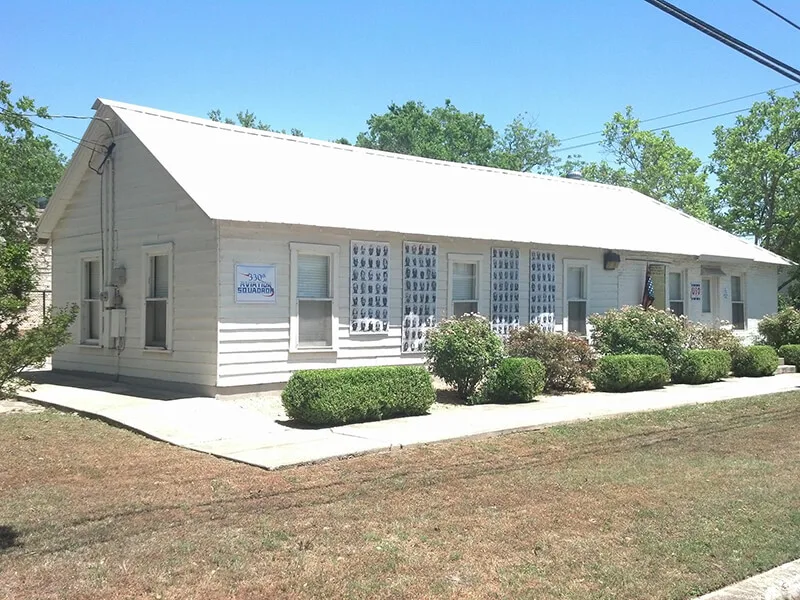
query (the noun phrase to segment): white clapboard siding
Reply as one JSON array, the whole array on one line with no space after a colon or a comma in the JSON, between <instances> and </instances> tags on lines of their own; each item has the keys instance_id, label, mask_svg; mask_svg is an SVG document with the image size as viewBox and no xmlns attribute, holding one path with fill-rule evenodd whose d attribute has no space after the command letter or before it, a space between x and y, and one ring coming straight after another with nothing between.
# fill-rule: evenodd
<instances>
[{"instance_id":1,"label":"white clapboard siding","mask_svg":"<svg viewBox=\"0 0 800 600\"><path fill-rule=\"evenodd\" d=\"M80 347L78 325L73 326L73 342L57 351L53 360L53 368L77 370L211 386L216 384L217 352L217 258L216 225L207 218L134 136L128 135L115 139L115 195L116 263L127 268L127 281L120 291L127 311L125 347L118 359L116 350ZM81 252L100 250L100 178L89 170L79 186L53 233L53 300L56 307L79 301L79 256ZM152 352L142 349L143 276L142 245L165 243L173 243L173 347L171 352Z\"/></svg>"}]
</instances>

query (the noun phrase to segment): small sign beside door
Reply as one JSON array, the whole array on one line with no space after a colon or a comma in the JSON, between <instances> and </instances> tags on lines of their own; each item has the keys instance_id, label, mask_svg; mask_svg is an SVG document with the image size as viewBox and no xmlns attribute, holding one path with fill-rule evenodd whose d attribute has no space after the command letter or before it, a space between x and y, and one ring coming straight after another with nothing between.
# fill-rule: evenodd
<instances>
[{"instance_id":1,"label":"small sign beside door","mask_svg":"<svg viewBox=\"0 0 800 600\"><path fill-rule=\"evenodd\" d=\"M690 299L694 301L700 301L702 298L702 287L700 282L692 282L690 285Z\"/></svg>"},{"instance_id":2,"label":"small sign beside door","mask_svg":"<svg viewBox=\"0 0 800 600\"><path fill-rule=\"evenodd\" d=\"M274 265L235 264L235 302L240 303L276 303L276 269Z\"/></svg>"}]
</instances>

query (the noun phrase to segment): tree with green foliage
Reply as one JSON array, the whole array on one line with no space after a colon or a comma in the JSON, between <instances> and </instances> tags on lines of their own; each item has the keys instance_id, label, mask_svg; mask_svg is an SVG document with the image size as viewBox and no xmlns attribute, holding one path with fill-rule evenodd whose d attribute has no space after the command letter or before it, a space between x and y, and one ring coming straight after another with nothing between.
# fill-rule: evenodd
<instances>
[{"instance_id":1,"label":"tree with green foliage","mask_svg":"<svg viewBox=\"0 0 800 600\"><path fill-rule=\"evenodd\" d=\"M530 172L550 172L555 170L558 160L551 152L559 144L551 132L537 130L522 114L514 119L500 135L487 121L482 113L462 112L448 98L443 105L428 110L422 102L409 101L401 105L392 103L385 114L373 114L367 121L367 131L360 133L356 140L356 146L434 159Z\"/></svg>"},{"instance_id":2,"label":"tree with green foliage","mask_svg":"<svg viewBox=\"0 0 800 600\"><path fill-rule=\"evenodd\" d=\"M789 97L779 96L773 92L766 101L755 102L748 113L737 117L735 126L715 128L715 149L711 156L711 171L717 176L719 183L716 191L722 211L721 223L730 231L738 235L752 237L755 243L789 258L800 261L800 91Z\"/></svg>"},{"instance_id":3,"label":"tree with green foliage","mask_svg":"<svg viewBox=\"0 0 800 600\"><path fill-rule=\"evenodd\" d=\"M36 107L33 100L25 96L12 101L12 86L4 81L0 81L0 398L12 394L19 384L19 376L25 369L42 365L57 347L68 341L70 326L76 315L75 307L51 310L38 326L30 326L27 320L27 311L35 285L36 270L33 259L33 251L36 240L37 200L52 193L63 171L65 160L48 137L35 135L29 113L43 119L48 118L46 107Z\"/></svg>"},{"instance_id":4,"label":"tree with green foliage","mask_svg":"<svg viewBox=\"0 0 800 600\"><path fill-rule=\"evenodd\" d=\"M670 205L702 220L713 221L717 211L707 180L708 175L704 168L701 160L688 149L679 145L667 130L657 132L640 129L640 120L634 117L632 108L627 106L624 114L617 111L605 125L601 145L603 151L610 158L596 163L587 163L580 161L566 161L564 169L579 168L584 178L588 180L631 188Z\"/></svg>"},{"instance_id":5,"label":"tree with green foliage","mask_svg":"<svg viewBox=\"0 0 800 600\"><path fill-rule=\"evenodd\" d=\"M223 116L220 109L213 109L208 114L208 118L213 121L233 125L265 131L290 135L298 137L304 137L303 133L300 129L292 128L288 131L284 129L278 130L273 128L259 119L254 113L248 110L236 112L236 120Z\"/></svg>"},{"instance_id":6,"label":"tree with green foliage","mask_svg":"<svg viewBox=\"0 0 800 600\"><path fill-rule=\"evenodd\" d=\"M800 91L787 98L771 92L767 100L755 102L747 114L738 116L734 126L715 128L715 149L711 156L711 170L718 178L717 196L721 209L721 226L737 235L751 237L757 244L800 263ZM795 268L786 286L786 304L800 307L800 270Z\"/></svg>"}]
</instances>

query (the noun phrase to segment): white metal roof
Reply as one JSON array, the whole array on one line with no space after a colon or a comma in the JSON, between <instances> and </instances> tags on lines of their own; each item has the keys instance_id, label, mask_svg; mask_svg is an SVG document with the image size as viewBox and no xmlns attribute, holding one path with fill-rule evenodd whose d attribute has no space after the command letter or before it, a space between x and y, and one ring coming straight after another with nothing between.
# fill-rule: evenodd
<instances>
[{"instance_id":1,"label":"white metal roof","mask_svg":"<svg viewBox=\"0 0 800 600\"><path fill-rule=\"evenodd\" d=\"M775 264L791 264L788 260L630 189L558 177L542 176L412 157L244 128L108 100L97 100L94 108L110 107L211 219L279 223L402 233L417 236L437 236L573 246L758 261Z\"/></svg>"}]
</instances>

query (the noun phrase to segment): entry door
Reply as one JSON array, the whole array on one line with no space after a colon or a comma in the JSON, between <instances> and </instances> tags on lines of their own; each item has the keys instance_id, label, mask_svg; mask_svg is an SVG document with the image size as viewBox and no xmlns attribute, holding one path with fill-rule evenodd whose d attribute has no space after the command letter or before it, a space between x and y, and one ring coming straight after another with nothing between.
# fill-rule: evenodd
<instances>
[{"instance_id":1,"label":"entry door","mask_svg":"<svg viewBox=\"0 0 800 600\"><path fill-rule=\"evenodd\" d=\"M701 309L699 321L705 325L710 326L714 326L718 316L718 302L717 298L718 282L718 278L714 277L703 277L701 280Z\"/></svg>"}]
</instances>

